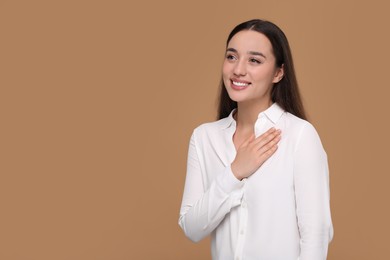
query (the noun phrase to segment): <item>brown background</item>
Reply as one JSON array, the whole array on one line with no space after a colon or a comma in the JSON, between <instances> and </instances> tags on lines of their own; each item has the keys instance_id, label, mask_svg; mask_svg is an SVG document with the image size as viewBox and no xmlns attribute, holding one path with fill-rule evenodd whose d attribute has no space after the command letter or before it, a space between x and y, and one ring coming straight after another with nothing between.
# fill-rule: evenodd
<instances>
[{"instance_id":1,"label":"brown background","mask_svg":"<svg viewBox=\"0 0 390 260\"><path fill-rule=\"evenodd\" d=\"M331 173L331 199L335 236L330 248L329 259L389 259L390 211L388 205L390 179L388 175L389 119L388 99L389 91L389 30L390 18L385 1L186 1L76 1L10 1L0 1L0 152L0 260L127 259L210 259L208 239L196 245L186 239L177 224L185 173L188 140L194 127L203 122L214 120L216 113L216 96L227 33L238 23L253 18L264 18L273 21L283 29L289 38L306 107L328 153Z\"/></svg>"}]
</instances>

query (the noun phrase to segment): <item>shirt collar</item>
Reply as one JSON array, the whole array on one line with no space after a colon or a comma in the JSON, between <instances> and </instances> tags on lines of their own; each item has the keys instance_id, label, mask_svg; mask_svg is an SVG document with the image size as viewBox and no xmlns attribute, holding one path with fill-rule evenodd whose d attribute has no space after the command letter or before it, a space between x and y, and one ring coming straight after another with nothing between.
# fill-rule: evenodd
<instances>
[{"instance_id":1,"label":"shirt collar","mask_svg":"<svg viewBox=\"0 0 390 260\"><path fill-rule=\"evenodd\" d=\"M234 109L230 112L229 116L223 119L222 120L221 128L224 129L229 128L233 123L235 126L236 122L234 118L233 117L233 116L236 110L236 108Z\"/></svg>"},{"instance_id":2,"label":"shirt collar","mask_svg":"<svg viewBox=\"0 0 390 260\"><path fill-rule=\"evenodd\" d=\"M275 124L277 123L277 122L285 111L276 103L274 103L267 109L259 113L258 118L262 117L264 115L271 121ZM232 124L236 125L236 122L233 116L236 110L237 109L233 109L229 115L228 117L224 118L221 126L223 130L224 129L229 128Z\"/></svg>"},{"instance_id":3,"label":"shirt collar","mask_svg":"<svg viewBox=\"0 0 390 260\"><path fill-rule=\"evenodd\" d=\"M268 109L260 113L259 116L260 117L263 112L268 118L270 120L275 124L277 123L277 122L285 111L284 110L284 109L280 107L277 103L273 103Z\"/></svg>"}]
</instances>

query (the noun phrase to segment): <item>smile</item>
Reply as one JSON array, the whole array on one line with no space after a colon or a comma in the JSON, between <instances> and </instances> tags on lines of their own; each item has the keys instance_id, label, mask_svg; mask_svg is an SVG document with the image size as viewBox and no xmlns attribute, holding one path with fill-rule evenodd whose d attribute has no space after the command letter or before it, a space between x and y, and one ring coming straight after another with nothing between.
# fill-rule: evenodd
<instances>
[{"instance_id":1,"label":"smile","mask_svg":"<svg viewBox=\"0 0 390 260\"><path fill-rule=\"evenodd\" d=\"M250 85L250 83L249 82L245 82L232 80L231 81L232 85L231 83L232 88L236 90L240 90L244 89Z\"/></svg>"}]
</instances>

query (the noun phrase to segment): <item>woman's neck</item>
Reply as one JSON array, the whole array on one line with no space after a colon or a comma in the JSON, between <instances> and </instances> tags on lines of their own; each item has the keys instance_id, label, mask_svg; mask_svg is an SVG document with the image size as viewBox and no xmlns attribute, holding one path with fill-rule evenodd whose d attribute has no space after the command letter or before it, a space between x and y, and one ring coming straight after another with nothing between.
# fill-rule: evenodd
<instances>
[{"instance_id":1,"label":"woman's neck","mask_svg":"<svg viewBox=\"0 0 390 260\"><path fill-rule=\"evenodd\" d=\"M237 103L237 111L235 115L235 118L237 123L237 127L248 129L253 129L254 124L257 120L259 113L266 110L267 109L272 105L272 101L270 100L265 101L267 102L259 102L258 100L255 100L251 101L241 102Z\"/></svg>"}]
</instances>

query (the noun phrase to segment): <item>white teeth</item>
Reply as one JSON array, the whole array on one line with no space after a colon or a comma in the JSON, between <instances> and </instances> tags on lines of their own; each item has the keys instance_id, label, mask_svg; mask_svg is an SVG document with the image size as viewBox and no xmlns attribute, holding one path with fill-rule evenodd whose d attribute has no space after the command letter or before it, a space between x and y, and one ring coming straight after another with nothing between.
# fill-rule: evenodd
<instances>
[{"instance_id":1,"label":"white teeth","mask_svg":"<svg viewBox=\"0 0 390 260\"><path fill-rule=\"evenodd\" d=\"M241 87L247 86L250 84L248 83L237 82L233 81L233 84Z\"/></svg>"}]
</instances>

